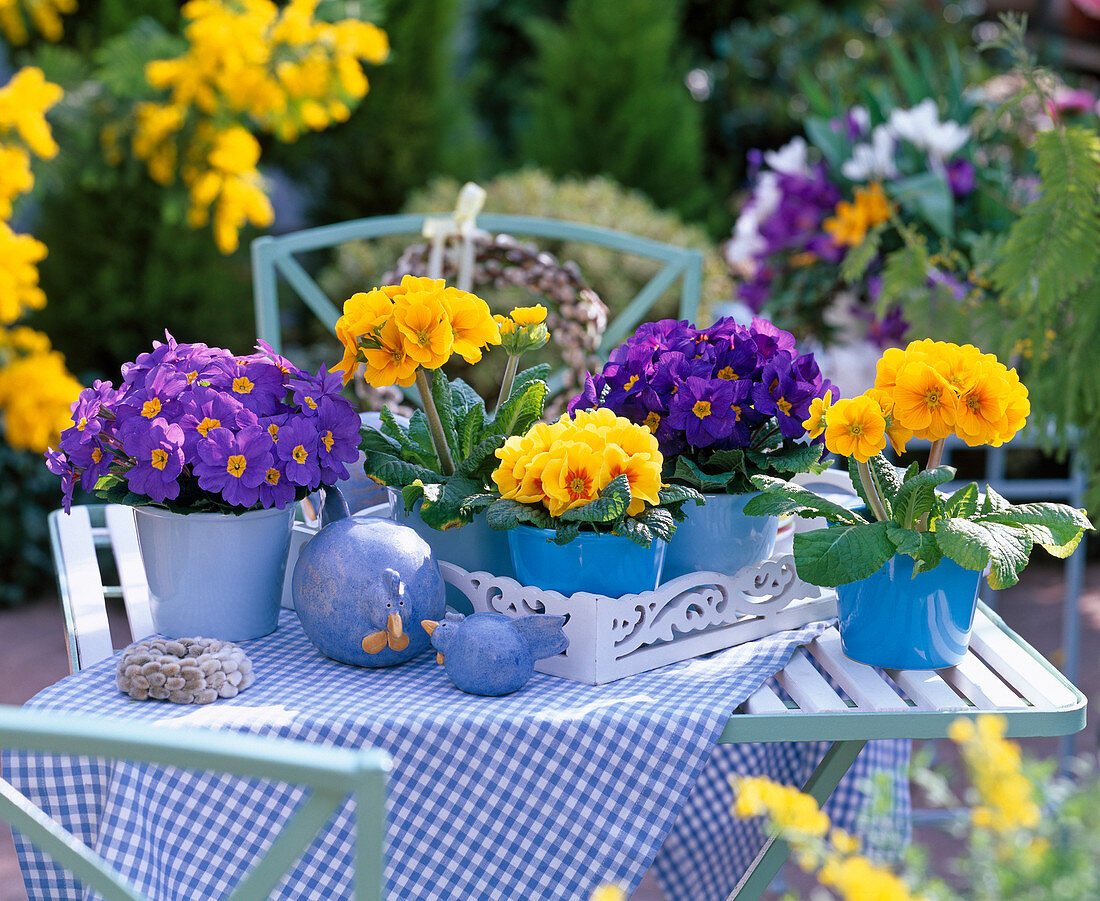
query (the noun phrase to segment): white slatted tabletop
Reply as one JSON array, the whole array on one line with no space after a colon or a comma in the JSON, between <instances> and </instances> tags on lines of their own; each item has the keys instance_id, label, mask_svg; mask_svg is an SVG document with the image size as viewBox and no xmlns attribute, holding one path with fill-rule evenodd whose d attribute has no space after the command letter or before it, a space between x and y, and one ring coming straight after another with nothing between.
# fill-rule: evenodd
<instances>
[{"instance_id":1,"label":"white slatted tabletop","mask_svg":"<svg viewBox=\"0 0 1100 901\"><path fill-rule=\"evenodd\" d=\"M1086 700L1055 668L982 603L977 611L970 649L960 665L940 670L880 671L849 659L842 651L837 628L831 628L806 649L798 651L776 678L780 693L773 684L762 687L728 720L721 742L749 741L832 740L944 737L949 724L961 714L999 713L1007 718L1009 736L1068 735L1084 728ZM827 672L833 685L821 675Z\"/></svg>"}]
</instances>

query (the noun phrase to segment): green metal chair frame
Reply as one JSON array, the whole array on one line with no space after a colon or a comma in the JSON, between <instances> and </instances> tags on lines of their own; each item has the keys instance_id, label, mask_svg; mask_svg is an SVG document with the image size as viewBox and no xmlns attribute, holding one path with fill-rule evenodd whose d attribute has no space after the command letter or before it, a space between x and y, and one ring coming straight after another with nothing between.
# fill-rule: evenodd
<instances>
[{"instance_id":1,"label":"green metal chair frame","mask_svg":"<svg viewBox=\"0 0 1100 901\"><path fill-rule=\"evenodd\" d=\"M391 765L388 755L376 750L354 750L316 745L303 741L204 730L160 728L97 717L58 717L53 713L0 705L0 746L7 749L111 758L171 766L213 771L302 785L307 791L298 808L254 866L227 897L231 901L260 901L268 896L285 873L350 795L354 797L355 848L354 901L381 901L383 888L386 777ZM0 779L0 817L82 882L113 901L150 901L93 849L64 829L5 779Z\"/></svg>"},{"instance_id":2,"label":"green metal chair frame","mask_svg":"<svg viewBox=\"0 0 1100 901\"><path fill-rule=\"evenodd\" d=\"M331 247L352 241L406 234L420 236L425 220L446 214L407 214L367 218L304 230L280 236L266 236L255 239L251 246L254 299L258 336L281 351L281 334L278 303L278 280L280 275L297 293L305 304L330 330L341 313L293 255ZM699 308L704 257L699 250L683 248L604 228L554 219L501 214L484 214L477 216L477 226L490 232L591 243L616 251L655 260L665 264L611 322L602 339L601 352L605 355L632 332L662 295L680 279L681 287L679 317L693 322Z\"/></svg>"}]
</instances>

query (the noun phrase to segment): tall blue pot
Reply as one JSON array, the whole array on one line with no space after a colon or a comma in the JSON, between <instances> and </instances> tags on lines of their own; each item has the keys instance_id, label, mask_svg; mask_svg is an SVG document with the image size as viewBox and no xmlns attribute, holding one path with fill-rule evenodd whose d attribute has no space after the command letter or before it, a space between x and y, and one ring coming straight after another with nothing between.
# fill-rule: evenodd
<instances>
[{"instance_id":1,"label":"tall blue pot","mask_svg":"<svg viewBox=\"0 0 1100 901\"><path fill-rule=\"evenodd\" d=\"M668 546L662 579L666 582L691 572L710 571L733 576L741 569L770 557L774 551L778 527L778 518L746 516L743 506L759 492L738 495L707 494L704 507L689 501L682 508L686 518L678 527Z\"/></svg>"},{"instance_id":2,"label":"tall blue pot","mask_svg":"<svg viewBox=\"0 0 1100 901\"><path fill-rule=\"evenodd\" d=\"M471 523L443 531L436 530L425 524L419 514L420 501L416 504L411 512L407 513L399 491L389 488L389 500L392 519L413 529L430 547L437 560L453 563L469 571L483 571L500 576L513 577L513 571L506 534L490 529L483 513L478 514ZM462 593L448 583L447 588L447 602L453 609L466 614L473 613L472 605Z\"/></svg>"},{"instance_id":3,"label":"tall blue pot","mask_svg":"<svg viewBox=\"0 0 1100 901\"><path fill-rule=\"evenodd\" d=\"M259 637L276 630L295 508L291 505L284 510L268 509L238 514L203 513L179 514L148 506L134 508L138 539L150 593L150 607L155 630L170 637L203 637L237 641Z\"/></svg>"},{"instance_id":4,"label":"tall blue pot","mask_svg":"<svg viewBox=\"0 0 1100 901\"><path fill-rule=\"evenodd\" d=\"M653 590L659 584L667 546L663 541L655 540L647 550L624 536L583 532L564 546L553 543L554 531L523 525L506 531L515 577L521 584L559 592L566 596L582 591L613 597Z\"/></svg>"},{"instance_id":5,"label":"tall blue pot","mask_svg":"<svg viewBox=\"0 0 1100 901\"><path fill-rule=\"evenodd\" d=\"M965 656L969 643L983 572L965 569L948 557L932 570L913 576L914 559L898 553L869 578L837 587L839 622L842 647L847 656L859 662L888 669L937 669L955 665Z\"/></svg>"}]
</instances>

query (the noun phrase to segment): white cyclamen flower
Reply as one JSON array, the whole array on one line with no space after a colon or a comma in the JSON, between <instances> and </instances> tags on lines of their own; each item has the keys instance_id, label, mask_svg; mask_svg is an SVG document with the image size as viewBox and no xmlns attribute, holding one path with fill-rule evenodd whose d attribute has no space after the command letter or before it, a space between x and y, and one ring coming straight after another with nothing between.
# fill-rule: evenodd
<instances>
[{"instance_id":1,"label":"white cyclamen flower","mask_svg":"<svg viewBox=\"0 0 1100 901\"><path fill-rule=\"evenodd\" d=\"M730 265L735 267L750 263L766 249L767 245L759 230L759 224L771 216L778 207L780 200L778 177L775 173L765 171L760 176L753 194L742 210L735 224L732 237L725 247L726 258Z\"/></svg>"},{"instance_id":2,"label":"white cyclamen flower","mask_svg":"<svg viewBox=\"0 0 1100 901\"><path fill-rule=\"evenodd\" d=\"M808 159L808 148L806 140L800 136L797 136L777 151L768 151L764 153L764 163L773 170L782 174L807 176L811 175Z\"/></svg>"},{"instance_id":3,"label":"white cyclamen flower","mask_svg":"<svg viewBox=\"0 0 1100 901\"><path fill-rule=\"evenodd\" d=\"M897 177L898 173L894 160L895 142L893 135L885 126L879 125L871 132L871 143L861 143L854 146L851 158L842 165L841 172L848 179L855 182L862 182L871 179L887 179Z\"/></svg>"},{"instance_id":4,"label":"white cyclamen flower","mask_svg":"<svg viewBox=\"0 0 1100 901\"><path fill-rule=\"evenodd\" d=\"M909 110L896 109L889 115L888 126L895 135L916 147L927 151L932 157L942 160L948 158L958 151L969 139L970 135L969 129L952 120L941 122L935 101L929 97Z\"/></svg>"}]
</instances>

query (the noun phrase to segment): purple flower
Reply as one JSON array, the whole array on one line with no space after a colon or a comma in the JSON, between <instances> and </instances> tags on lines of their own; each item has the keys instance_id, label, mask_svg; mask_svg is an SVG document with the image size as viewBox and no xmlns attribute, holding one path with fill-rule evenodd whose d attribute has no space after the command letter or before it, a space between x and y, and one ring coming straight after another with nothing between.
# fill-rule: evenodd
<instances>
[{"instance_id":1,"label":"purple flower","mask_svg":"<svg viewBox=\"0 0 1100 901\"><path fill-rule=\"evenodd\" d=\"M265 472L263 481L258 486L259 501L262 507L282 509L295 500L297 489L286 477L278 461L274 461L274 465Z\"/></svg>"},{"instance_id":2,"label":"purple flower","mask_svg":"<svg viewBox=\"0 0 1100 901\"><path fill-rule=\"evenodd\" d=\"M669 422L672 427L683 430L688 444L697 448L707 447L729 436L737 415L733 409L741 392L735 383L718 379L708 380L692 376L688 378L670 402Z\"/></svg>"},{"instance_id":3,"label":"purple flower","mask_svg":"<svg viewBox=\"0 0 1100 901\"><path fill-rule=\"evenodd\" d=\"M572 417L578 409L592 409L600 405L600 400L603 395L605 384L602 376L595 376L586 372L584 390L569 401L566 409Z\"/></svg>"},{"instance_id":4,"label":"purple flower","mask_svg":"<svg viewBox=\"0 0 1100 901\"><path fill-rule=\"evenodd\" d=\"M212 386L230 393L247 408L260 416L269 416L279 412L279 406L287 394L283 374L277 366L262 359L238 358L218 361L217 370L212 373L209 380Z\"/></svg>"},{"instance_id":5,"label":"purple flower","mask_svg":"<svg viewBox=\"0 0 1100 901\"><path fill-rule=\"evenodd\" d=\"M318 455L319 435L312 422L293 418L279 429L275 451L288 480L294 484L307 487L312 490L320 484L320 466Z\"/></svg>"},{"instance_id":6,"label":"purple flower","mask_svg":"<svg viewBox=\"0 0 1100 901\"><path fill-rule=\"evenodd\" d=\"M957 198L965 197L973 191L975 183L975 170L973 164L965 158L956 158L946 165L947 180L953 195Z\"/></svg>"},{"instance_id":7,"label":"purple flower","mask_svg":"<svg viewBox=\"0 0 1100 901\"><path fill-rule=\"evenodd\" d=\"M196 458L196 444L214 429L219 428L239 429L257 423L257 417L230 394L206 386L195 386L183 401L179 423L184 430L185 440L184 448L187 462L193 462Z\"/></svg>"},{"instance_id":8,"label":"purple flower","mask_svg":"<svg viewBox=\"0 0 1100 901\"><path fill-rule=\"evenodd\" d=\"M355 462L359 458L360 419L351 404L342 398L322 396L317 417L317 430L318 438L317 457L320 465L322 481L328 484L350 477L345 464Z\"/></svg>"},{"instance_id":9,"label":"purple flower","mask_svg":"<svg viewBox=\"0 0 1100 901\"><path fill-rule=\"evenodd\" d=\"M782 435L788 438L798 438L806 433L801 423L808 415L810 402L816 397L821 386L820 372L811 380L800 378L793 361L779 357L764 367L760 382L753 386L752 393L753 406L756 411L767 416L775 416ZM809 357L810 362L815 370L817 364ZM807 364L803 363L800 368L805 369Z\"/></svg>"},{"instance_id":10,"label":"purple flower","mask_svg":"<svg viewBox=\"0 0 1100 901\"><path fill-rule=\"evenodd\" d=\"M148 497L158 503L178 497L180 492L179 478L184 462L183 444L184 436L182 428L176 423L168 423L164 418L156 417L145 428L129 430L124 439L123 451L137 462L125 474L130 490Z\"/></svg>"},{"instance_id":11,"label":"purple flower","mask_svg":"<svg viewBox=\"0 0 1100 901\"><path fill-rule=\"evenodd\" d=\"M749 328L750 335L756 344L758 353L761 361L766 362L781 354L793 359L795 355L795 339L792 334L779 328L767 320L759 317L754 317Z\"/></svg>"},{"instance_id":12,"label":"purple flower","mask_svg":"<svg viewBox=\"0 0 1100 901\"><path fill-rule=\"evenodd\" d=\"M203 490L220 494L227 503L237 506L250 507L255 505L259 498L259 487L274 464L270 435L257 425L246 427L236 434L226 428L213 429L196 445L199 459L192 468Z\"/></svg>"},{"instance_id":13,"label":"purple flower","mask_svg":"<svg viewBox=\"0 0 1100 901\"><path fill-rule=\"evenodd\" d=\"M63 497L62 499L63 507L66 513L70 513L75 485L75 472L73 467L69 464L65 454L52 448L48 448L45 455L47 469L52 473L61 477Z\"/></svg>"},{"instance_id":14,"label":"purple flower","mask_svg":"<svg viewBox=\"0 0 1100 901\"><path fill-rule=\"evenodd\" d=\"M307 415L315 415L319 407L323 397L338 398L342 396L343 380L340 373L328 373L322 365L316 375L291 380L288 385L293 394L294 403L298 405L302 412Z\"/></svg>"},{"instance_id":15,"label":"purple flower","mask_svg":"<svg viewBox=\"0 0 1100 901\"><path fill-rule=\"evenodd\" d=\"M306 372L298 367L285 357L277 353L271 345L260 338L257 343L257 353L252 355L250 359L257 359L274 364L285 376L297 378L308 376ZM342 380L338 375L337 377L342 387Z\"/></svg>"}]
</instances>

